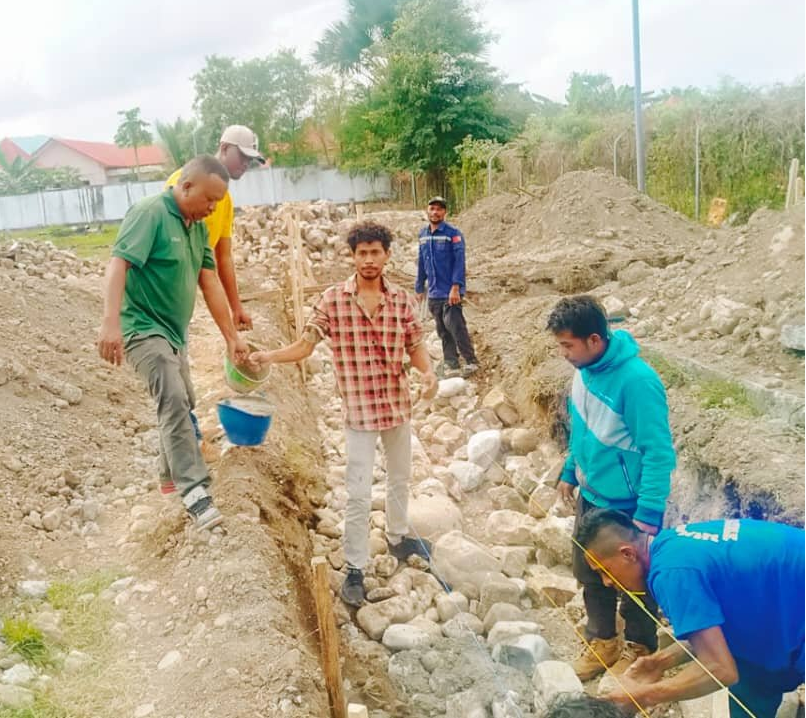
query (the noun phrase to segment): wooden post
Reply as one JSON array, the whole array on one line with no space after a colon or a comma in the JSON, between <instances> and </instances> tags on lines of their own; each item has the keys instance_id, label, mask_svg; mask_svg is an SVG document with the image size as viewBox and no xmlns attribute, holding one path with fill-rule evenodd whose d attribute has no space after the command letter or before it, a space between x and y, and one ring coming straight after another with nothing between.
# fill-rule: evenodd
<instances>
[{"instance_id":1,"label":"wooden post","mask_svg":"<svg viewBox=\"0 0 806 718\"><path fill-rule=\"evenodd\" d=\"M311 562L313 577L314 593L319 631L322 665L332 718L347 718L346 707L339 658L339 640L333 615L333 609L328 578L329 563L325 557L321 556L313 558Z\"/></svg>"},{"instance_id":2,"label":"wooden post","mask_svg":"<svg viewBox=\"0 0 806 718\"><path fill-rule=\"evenodd\" d=\"M302 246L299 222L299 213L295 210L293 215L291 236L292 244L291 264L292 286L292 295L296 338L300 339L302 335L304 322L302 280ZM304 383L307 381L307 373L304 361L299 363Z\"/></svg>"},{"instance_id":3,"label":"wooden post","mask_svg":"<svg viewBox=\"0 0 806 718\"><path fill-rule=\"evenodd\" d=\"M798 159L792 159L790 165L785 206L787 209L797 202L797 188L798 166L799 164Z\"/></svg>"},{"instance_id":4,"label":"wooden post","mask_svg":"<svg viewBox=\"0 0 806 718\"><path fill-rule=\"evenodd\" d=\"M360 223L363 219L364 213L363 203L357 203L356 206L356 221Z\"/></svg>"}]
</instances>

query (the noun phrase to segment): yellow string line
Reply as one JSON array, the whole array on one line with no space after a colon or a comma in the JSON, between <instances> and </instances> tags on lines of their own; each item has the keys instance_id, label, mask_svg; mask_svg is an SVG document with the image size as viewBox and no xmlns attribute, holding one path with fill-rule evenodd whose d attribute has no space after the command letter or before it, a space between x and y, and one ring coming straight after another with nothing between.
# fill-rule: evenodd
<instances>
[{"instance_id":1,"label":"yellow string line","mask_svg":"<svg viewBox=\"0 0 806 718\"><path fill-rule=\"evenodd\" d=\"M603 571L619 590L626 595L655 623L658 628L684 651L694 663L700 667L719 687L726 690L730 699L731 698L752 718L756 718L755 714L740 700L730 691L729 687L725 685L680 641L649 611L641 600L632 592L628 590L599 562L597 558L584 547L572 535L571 540L583 553L585 557L590 557L597 566ZM529 494L527 498L529 503L534 503L543 513L546 517L550 514ZM638 705L635 700L623 686L618 683L632 701ZM513 487L520 492L523 499L526 494L517 487ZM591 649L599 661L604 665L604 661Z\"/></svg>"},{"instance_id":2,"label":"yellow string line","mask_svg":"<svg viewBox=\"0 0 806 718\"><path fill-rule=\"evenodd\" d=\"M614 673L601 656L596 651L584 635L576 628L567 612L560 607L547 592L545 589L541 589L542 594L551 602L555 609L561 609L564 617L568 622L574 632L582 641L594 656L601 664L605 670L616 682L636 707L646 718L650 718L650 716L637 700L621 682L619 678L618 674Z\"/></svg>"}]
</instances>

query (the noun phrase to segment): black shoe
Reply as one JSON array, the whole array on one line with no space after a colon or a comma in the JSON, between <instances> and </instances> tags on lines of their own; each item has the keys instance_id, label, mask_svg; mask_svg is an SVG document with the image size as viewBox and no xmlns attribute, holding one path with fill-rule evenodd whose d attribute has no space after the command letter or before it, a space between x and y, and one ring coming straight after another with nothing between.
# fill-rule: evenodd
<instances>
[{"instance_id":1,"label":"black shoe","mask_svg":"<svg viewBox=\"0 0 806 718\"><path fill-rule=\"evenodd\" d=\"M341 588L340 595L343 602L348 605L355 607L359 607L365 602L365 591L363 583L363 573L361 569L348 567L348 572Z\"/></svg>"},{"instance_id":2,"label":"black shoe","mask_svg":"<svg viewBox=\"0 0 806 718\"><path fill-rule=\"evenodd\" d=\"M405 561L410 555L416 555L430 562L431 554L431 543L423 539L417 539L410 537L404 537L397 545L388 544L389 553L395 557L400 561Z\"/></svg>"}]
</instances>

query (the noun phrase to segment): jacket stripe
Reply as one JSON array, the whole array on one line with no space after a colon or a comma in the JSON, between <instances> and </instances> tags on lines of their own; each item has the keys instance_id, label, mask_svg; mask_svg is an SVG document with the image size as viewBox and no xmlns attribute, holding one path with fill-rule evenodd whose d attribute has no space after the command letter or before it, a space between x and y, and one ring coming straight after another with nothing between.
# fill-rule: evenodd
<instances>
[{"instance_id":1,"label":"jacket stripe","mask_svg":"<svg viewBox=\"0 0 806 718\"><path fill-rule=\"evenodd\" d=\"M588 430L605 446L618 448L625 451L640 452L637 447L621 415L613 410L586 387L582 378L581 372L577 371L574 376L571 395L574 408L584 422Z\"/></svg>"}]
</instances>

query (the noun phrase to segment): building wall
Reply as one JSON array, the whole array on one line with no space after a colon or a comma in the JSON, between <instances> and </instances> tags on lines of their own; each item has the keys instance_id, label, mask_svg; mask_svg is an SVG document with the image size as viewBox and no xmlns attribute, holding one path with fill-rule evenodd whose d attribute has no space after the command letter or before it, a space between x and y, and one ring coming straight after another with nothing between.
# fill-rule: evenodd
<instances>
[{"instance_id":1,"label":"building wall","mask_svg":"<svg viewBox=\"0 0 806 718\"><path fill-rule=\"evenodd\" d=\"M164 181L154 182L126 183L86 187L77 189L42 192L20 196L0 197L0 231L54 225L95 223L122 219L129 207L143 197L155 195L162 191ZM325 199L341 203L379 199L391 196L391 181L387 175L348 175L335 170L324 170L313 168L273 168L251 171L230 185L235 206L270 204L274 205L290 201L307 201Z\"/></svg>"},{"instance_id":2,"label":"building wall","mask_svg":"<svg viewBox=\"0 0 806 718\"><path fill-rule=\"evenodd\" d=\"M93 185L104 185L107 181L106 172L103 166L90 158L70 148L55 142L49 142L36 157L38 165L45 168L74 167L79 171L81 178Z\"/></svg>"}]
</instances>

